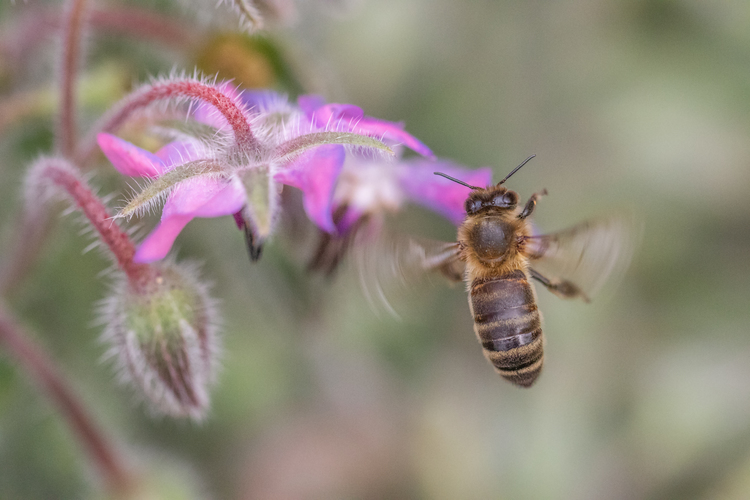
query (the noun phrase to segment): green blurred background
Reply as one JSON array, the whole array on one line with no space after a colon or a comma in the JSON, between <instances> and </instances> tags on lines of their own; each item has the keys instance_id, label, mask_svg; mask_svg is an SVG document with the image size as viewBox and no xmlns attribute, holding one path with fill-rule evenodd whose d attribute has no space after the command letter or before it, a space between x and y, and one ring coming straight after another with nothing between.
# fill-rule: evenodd
<instances>
[{"instance_id":1,"label":"green blurred background","mask_svg":"<svg viewBox=\"0 0 750 500\"><path fill-rule=\"evenodd\" d=\"M544 373L531 390L520 390L501 380L483 358L473 330L464 289L434 280L410 290L400 307L401 321L373 313L359 289L356 270L348 264L331 280L305 275L304 260L311 248L278 238L257 265L249 265L242 237L230 218L194 220L178 239L180 259L199 259L225 314L223 367L208 420L202 425L149 418L128 389L116 384L93 323L95 302L106 294L108 261L96 252L81 253L90 241L76 215L61 218L30 277L14 290L8 302L57 360L103 428L116 439L135 468L145 470L176 499L192 489L193 498L354 499L407 498L444 499L742 499L750 498L750 139L750 3L741 1L655 0L602 1L374 0L357 2L308 2L300 8L296 24L272 30L270 38L250 45L279 77L265 80L284 89L321 92L331 101L356 103L372 116L399 121L437 153L470 167L492 166L497 180L532 152L538 155L509 185L524 197L546 186L551 194L539 203L534 219L543 230L557 230L585 218L620 210L634 210L644 222L643 242L618 290L591 304L563 301L539 289L547 339ZM0 499L95 498L101 493L93 469L58 414L6 357L0 358ZM54 53L51 36L19 67L0 65L4 119L21 92L35 92L36 108L10 121L0 134L0 242L8 249L25 166L51 144ZM208 37L188 49L93 32L88 37L87 81L93 90L83 99L87 120L95 117L133 81L200 63L208 70L214 58ZM434 214L413 208L395 222L412 233L452 239L456 230ZM121 201L127 187L103 162L93 181ZM3 42L33 2L0 7ZM201 18L188 4L140 3L188 23Z\"/></svg>"}]
</instances>

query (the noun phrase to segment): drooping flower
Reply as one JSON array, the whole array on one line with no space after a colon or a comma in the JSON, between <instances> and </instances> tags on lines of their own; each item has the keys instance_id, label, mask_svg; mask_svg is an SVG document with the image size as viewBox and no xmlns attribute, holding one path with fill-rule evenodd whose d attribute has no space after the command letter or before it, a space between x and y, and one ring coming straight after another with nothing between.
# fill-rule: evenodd
<instances>
[{"instance_id":1,"label":"drooping flower","mask_svg":"<svg viewBox=\"0 0 750 500\"><path fill-rule=\"evenodd\" d=\"M392 147L397 158L385 160L355 151L344 151L346 158L334 194L332 208L334 231L326 230L321 236L319 245L309 265L310 269L330 273L335 269L356 233L365 226L376 236L385 214L398 212L406 202L422 205L442 215L457 225L465 218L464 202L469 192L468 188L434 175L436 170L464 179L469 183L488 185L492 173L490 169L468 170L446 160L436 160L431 150L421 142L403 130L403 125L366 116L362 110L354 105L326 103L319 95L300 96L297 102L314 128L322 129L343 124L380 136ZM426 158L400 159L404 145Z\"/></svg>"},{"instance_id":2,"label":"drooping flower","mask_svg":"<svg viewBox=\"0 0 750 500\"><path fill-rule=\"evenodd\" d=\"M298 102L300 107L316 129L324 129L344 123L354 127L361 132L381 137L392 144L405 146L425 157L434 158L432 151L424 144L403 130L403 124L386 121L366 116L361 108L348 104L326 103L322 97L315 95L300 96Z\"/></svg>"},{"instance_id":3,"label":"drooping flower","mask_svg":"<svg viewBox=\"0 0 750 500\"><path fill-rule=\"evenodd\" d=\"M401 125L365 117L359 108L347 105L326 105L333 109L340 107L345 110L344 114L331 112L336 119L320 125L317 115L309 115L282 96L269 91L238 93L225 84L216 86L224 97L237 105L252 132L252 147L239 148L232 141L230 130L239 128L207 104L198 105L193 116L204 128L200 137L184 137L169 144L156 153L150 153L110 134L99 134L98 141L101 149L117 169L125 175L150 178L152 182L121 211L120 216L129 216L147 210L162 197L167 197L160 223L139 248L135 258L138 262L151 262L165 257L179 232L192 218L234 215L239 227L245 230L251 258L258 259L263 243L272 231L279 207L278 194L282 184L302 189L304 207L311 220L324 231L334 231L331 206L334 189L348 150L393 154L390 144L405 143L420 153L432 154L423 144L402 130Z\"/></svg>"},{"instance_id":4,"label":"drooping flower","mask_svg":"<svg viewBox=\"0 0 750 500\"><path fill-rule=\"evenodd\" d=\"M366 116L361 108L348 104L326 103L322 97L314 95L304 95L297 98L298 107L292 107L285 99L274 92L266 90L245 90L238 96L247 108L249 116L264 124L279 127L285 116L293 112L304 112L303 124L312 133L326 133L337 131L359 134L380 139L393 151L400 150L401 146L405 146L425 157L434 159L434 155L428 147L403 129L403 124L386 121ZM346 149L345 144L332 144L327 147L325 156L337 159L315 169L288 169L278 172L276 180L300 189L304 192L303 204L308 215L323 231L331 233L338 231L332 219L331 199L346 156L350 155L367 160L376 158L368 151ZM224 118L209 106L199 105L196 112L196 119L221 131L227 130L228 124ZM388 165L389 159L381 159L380 165ZM232 88L225 85L225 92L233 92Z\"/></svg>"},{"instance_id":5,"label":"drooping flower","mask_svg":"<svg viewBox=\"0 0 750 500\"><path fill-rule=\"evenodd\" d=\"M464 203L470 189L433 175L437 171L462 178L467 182L485 186L491 179L491 169L468 170L446 160L430 161L423 159L388 161L355 153L348 153L334 199L334 211L338 210L341 215L335 224L338 233L345 233L353 223L364 215L399 210L405 201L410 201L424 206L444 216L458 226L465 216ZM358 129L381 136L391 145L400 159L403 145L428 158L434 160L434 155L428 147L403 130L403 125L365 116L361 108L346 104L327 104L320 96L300 96L298 103L314 127L326 128L332 123L354 123Z\"/></svg>"},{"instance_id":6,"label":"drooping flower","mask_svg":"<svg viewBox=\"0 0 750 500\"><path fill-rule=\"evenodd\" d=\"M334 198L335 207L345 209L337 223L338 232L344 233L359 219L367 215L398 212L407 201L421 205L445 217L455 225L460 224L465 217L464 203L471 189L435 175L434 172L441 172L459 178L472 185L488 185L493 172L488 168L468 170L446 160L428 161L421 159L406 160L398 162L385 162L351 157L345 165Z\"/></svg>"},{"instance_id":7,"label":"drooping flower","mask_svg":"<svg viewBox=\"0 0 750 500\"><path fill-rule=\"evenodd\" d=\"M385 161L348 154L334 194L333 211L337 231L333 234L322 234L317 248L309 265L310 269L332 274L357 233L368 232L368 238L378 237L385 214L393 214L401 210L406 203L421 205L443 216L456 226L465 219L464 203L469 193L469 188L435 175L434 172L441 172L460 179L471 185L489 185L492 174L490 167L471 171L446 160L431 161L419 158L395 161Z\"/></svg>"}]
</instances>

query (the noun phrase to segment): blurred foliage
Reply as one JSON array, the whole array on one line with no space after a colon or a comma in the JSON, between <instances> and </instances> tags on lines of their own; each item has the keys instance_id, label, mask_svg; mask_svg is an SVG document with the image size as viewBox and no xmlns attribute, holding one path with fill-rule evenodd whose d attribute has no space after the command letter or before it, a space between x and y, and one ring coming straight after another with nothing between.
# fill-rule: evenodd
<instances>
[{"instance_id":1,"label":"blurred foliage","mask_svg":"<svg viewBox=\"0 0 750 500\"><path fill-rule=\"evenodd\" d=\"M541 229L554 230L600 213L632 208L645 220L644 240L630 271L617 290L591 304L565 302L539 289L547 339L545 370L534 388L522 391L500 380L483 358L473 333L464 288L444 286L439 280L412 289L400 305L401 321L375 315L358 289L356 269L345 265L331 281L303 272L315 235L279 236L256 266L248 263L243 240L230 218L193 221L178 239L180 258L201 259L224 311L224 365L208 421L202 425L149 418L100 360L104 351L91 324L94 303L104 295L108 262L96 252L80 254L90 242L74 215L61 218L30 277L9 297L12 306L54 355L100 423L118 441L135 467L165 476L154 483L193 477L211 498L741 499L750 497L750 334L750 197L750 3L735 1L660 0L531 2L523 1L379 0L350 5L347 16L334 19L319 12L325 2L307 2L296 25L273 32L273 39L238 42L232 56L265 59L287 92L319 92L332 101L361 105L368 115L400 121L439 155L473 167L491 165L500 177L532 152L538 156L509 185L523 197L545 186L551 194L540 202L534 217ZM88 461L57 413L6 357L0 360L0 499L79 498L98 495ZM154 43L97 33L91 39L86 74L110 73L110 92L82 99L87 123L120 95L115 83L200 65L210 71L227 71L209 51L221 38L206 37L198 52L167 50ZM0 241L7 249L25 165L39 153L50 149L52 114L18 117L0 136ZM24 91L48 93L54 88L53 70L44 54L55 42L45 40L20 79L3 77L3 103ZM414 209L395 222L409 232L446 239L455 237L453 228L434 215ZM128 188L101 163L92 180L123 197ZM28 4L0 4L1 25L12 26ZM173 4L159 3L198 32L212 32Z\"/></svg>"},{"instance_id":2,"label":"blurred foliage","mask_svg":"<svg viewBox=\"0 0 750 500\"><path fill-rule=\"evenodd\" d=\"M200 52L195 56L197 68L205 74L216 75L219 80L230 80L246 88L268 88L281 87L291 94L296 95L303 92L301 85L294 76L294 72L284 60L281 52L271 40L260 36L251 36L239 33L225 33L213 37L201 47Z\"/></svg>"}]
</instances>

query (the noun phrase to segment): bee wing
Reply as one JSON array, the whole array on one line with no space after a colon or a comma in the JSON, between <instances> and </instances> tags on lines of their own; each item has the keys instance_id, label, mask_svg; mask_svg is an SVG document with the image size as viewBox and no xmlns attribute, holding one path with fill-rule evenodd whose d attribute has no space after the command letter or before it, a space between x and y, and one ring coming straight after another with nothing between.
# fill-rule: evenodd
<instances>
[{"instance_id":1,"label":"bee wing","mask_svg":"<svg viewBox=\"0 0 750 500\"><path fill-rule=\"evenodd\" d=\"M364 241L356 242L354 255L362 289L373 310L377 311L384 309L394 316L399 316L390 302L401 302L399 294L432 272L438 272L451 281L459 281L463 279L465 264L459 260L459 244L426 239L419 239L397 234L382 233L376 238L368 238Z\"/></svg>"},{"instance_id":2,"label":"bee wing","mask_svg":"<svg viewBox=\"0 0 750 500\"><path fill-rule=\"evenodd\" d=\"M615 281L620 279L629 265L634 251L640 239L641 230L640 225L633 216L620 215L587 221L560 232L547 235L534 236L527 238L527 255L530 260L531 275L542 283L555 294L568 298L580 296L587 301L600 290L608 279Z\"/></svg>"}]
</instances>

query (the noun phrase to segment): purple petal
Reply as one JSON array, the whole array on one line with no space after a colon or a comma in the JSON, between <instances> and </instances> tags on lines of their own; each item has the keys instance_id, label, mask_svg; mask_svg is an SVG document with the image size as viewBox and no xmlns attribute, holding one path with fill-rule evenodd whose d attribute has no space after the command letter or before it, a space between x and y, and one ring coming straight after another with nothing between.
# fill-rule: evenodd
<instances>
[{"instance_id":1,"label":"purple petal","mask_svg":"<svg viewBox=\"0 0 750 500\"><path fill-rule=\"evenodd\" d=\"M243 90L240 97L241 100L247 109L251 112L263 110L273 110L278 108L282 105L286 107L287 103L286 99L276 92L269 90Z\"/></svg>"},{"instance_id":2,"label":"purple petal","mask_svg":"<svg viewBox=\"0 0 750 500\"><path fill-rule=\"evenodd\" d=\"M187 223L195 217L215 217L232 214L240 210L245 203L245 192L239 180L225 181L196 179L192 181L188 181L179 186L166 203L163 210L161 222L139 247L134 258L136 262L146 263L164 258L171 248L177 236Z\"/></svg>"},{"instance_id":3,"label":"purple petal","mask_svg":"<svg viewBox=\"0 0 750 500\"><path fill-rule=\"evenodd\" d=\"M246 224L242 214L242 211L239 211L232 214L236 225L239 230L243 230L245 228Z\"/></svg>"},{"instance_id":4,"label":"purple petal","mask_svg":"<svg viewBox=\"0 0 750 500\"><path fill-rule=\"evenodd\" d=\"M182 164L199 158L199 153L195 144L187 141L175 141L166 145L154 154L162 160L167 170L172 166Z\"/></svg>"},{"instance_id":5,"label":"purple petal","mask_svg":"<svg viewBox=\"0 0 750 500\"><path fill-rule=\"evenodd\" d=\"M362 132L379 137L383 137L404 145L416 152L428 158L434 158L433 152L423 143L410 134L403 130L403 123L390 122L368 117L364 117L356 124L355 131Z\"/></svg>"},{"instance_id":6,"label":"purple petal","mask_svg":"<svg viewBox=\"0 0 750 500\"><path fill-rule=\"evenodd\" d=\"M322 96L310 94L312 95L303 95L298 97L297 101L299 106L302 110L309 118L313 118L312 117L315 111L325 105L326 103L325 99Z\"/></svg>"},{"instance_id":7,"label":"purple petal","mask_svg":"<svg viewBox=\"0 0 750 500\"><path fill-rule=\"evenodd\" d=\"M327 105L319 96L303 96L298 99L300 106L306 114L308 119L319 128L326 128L330 126L337 129L342 126L348 130L352 130L357 123L364 118L364 113L362 109L353 105L332 103Z\"/></svg>"},{"instance_id":8,"label":"purple petal","mask_svg":"<svg viewBox=\"0 0 750 500\"><path fill-rule=\"evenodd\" d=\"M469 194L471 189L434 174L435 171L442 172L474 186L485 187L491 182L492 170L487 167L476 170L468 170L446 161L429 162L422 160L403 163L399 173L399 182L404 192L411 200L428 208L444 216L457 225L464 220L466 213L464 207L464 203Z\"/></svg>"},{"instance_id":9,"label":"purple petal","mask_svg":"<svg viewBox=\"0 0 750 500\"><path fill-rule=\"evenodd\" d=\"M309 218L324 231L335 232L335 226L332 219L332 198L335 185L344 163L345 155L344 147L340 145L328 145L319 147L304 155L289 166L274 175L274 180L298 188L303 191L303 205Z\"/></svg>"},{"instance_id":10,"label":"purple petal","mask_svg":"<svg viewBox=\"0 0 750 500\"><path fill-rule=\"evenodd\" d=\"M213 179L202 179L198 178L184 182L177 187L165 204L161 218L187 214L199 217L215 217L232 214L239 211L246 202L246 193L240 181L236 179L229 180Z\"/></svg>"},{"instance_id":11,"label":"purple petal","mask_svg":"<svg viewBox=\"0 0 750 500\"><path fill-rule=\"evenodd\" d=\"M357 222L363 215L364 211L356 207L348 206L340 220L336 224L337 231L341 234L347 233Z\"/></svg>"},{"instance_id":12,"label":"purple petal","mask_svg":"<svg viewBox=\"0 0 750 500\"><path fill-rule=\"evenodd\" d=\"M321 125L330 121L348 121L352 123L355 123L365 117L364 113L362 109L354 105L347 104L331 103L318 108L313 115L317 123L321 124Z\"/></svg>"},{"instance_id":13,"label":"purple petal","mask_svg":"<svg viewBox=\"0 0 750 500\"><path fill-rule=\"evenodd\" d=\"M404 131L402 123L391 122L365 116L362 109L354 105L333 103L328 104L319 96L312 95L298 97L298 103L309 119L319 128L325 128L330 126L337 130L342 129L352 132L382 137L407 146L414 151L429 158L434 158L434 154L427 146L410 134Z\"/></svg>"},{"instance_id":14,"label":"purple petal","mask_svg":"<svg viewBox=\"0 0 750 500\"><path fill-rule=\"evenodd\" d=\"M168 253L171 248L173 243L177 236L187 223L194 218L192 215L175 215L168 217L163 217L161 222L151 233L138 248L134 257L134 261L140 263L149 263L164 258Z\"/></svg>"},{"instance_id":15,"label":"purple petal","mask_svg":"<svg viewBox=\"0 0 750 500\"><path fill-rule=\"evenodd\" d=\"M159 157L113 135L105 133L101 133L97 135L97 141L101 149L105 155L120 173L133 177L146 177L153 178L158 176L165 170L165 166Z\"/></svg>"}]
</instances>

